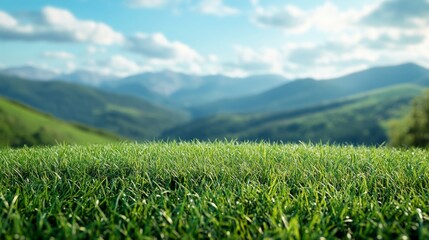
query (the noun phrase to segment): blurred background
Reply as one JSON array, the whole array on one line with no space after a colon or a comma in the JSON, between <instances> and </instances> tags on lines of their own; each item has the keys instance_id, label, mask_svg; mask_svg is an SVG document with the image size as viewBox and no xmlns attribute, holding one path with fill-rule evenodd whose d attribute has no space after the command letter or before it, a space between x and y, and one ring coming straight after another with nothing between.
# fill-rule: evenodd
<instances>
[{"instance_id":1,"label":"blurred background","mask_svg":"<svg viewBox=\"0 0 429 240\"><path fill-rule=\"evenodd\" d=\"M171 140L213 140L236 139L240 141L311 142L363 145L427 146L429 139L429 97L425 89L429 86L429 0L300 1L260 0L241 1L223 0L110 0L30 1L2 0L0 4L0 147L15 147L69 143L86 144L124 141Z\"/></svg>"}]
</instances>

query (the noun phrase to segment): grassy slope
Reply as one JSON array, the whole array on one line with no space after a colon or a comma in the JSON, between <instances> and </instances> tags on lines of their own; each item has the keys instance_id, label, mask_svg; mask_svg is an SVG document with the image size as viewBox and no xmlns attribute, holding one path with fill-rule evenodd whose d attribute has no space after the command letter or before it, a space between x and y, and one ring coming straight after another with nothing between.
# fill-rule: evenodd
<instances>
[{"instance_id":1,"label":"grassy slope","mask_svg":"<svg viewBox=\"0 0 429 240\"><path fill-rule=\"evenodd\" d=\"M358 144L379 144L385 142L387 138L383 124L387 120L397 116L410 100L422 92L422 88L416 85L399 85L392 87L366 93L331 103L298 110L272 114L232 115L221 115L197 120L170 130L165 133L165 137L186 139L212 139L235 138L242 140L258 140L262 139L274 141L289 141L293 142L304 141L343 142Z\"/></svg>"},{"instance_id":2,"label":"grassy slope","mask_svg":"<svg viewBox=\"0 0 429 240\"><path fill-rule=\"evenodd\" d=\"M12 146L17 147L25 145L29 146L36 145L51 145L61 142L82 144L97 143L110 143L118 141L118 139L112 135L82 126L74 125L64 122L47 115L41 113L22 105L0 97L0 146Z\"/></svg>"},{"instance_id":3,"label":"grassy slope","mask_svg":"<svg viewBox=\"0 0 429 240\"><path fill-rule=\"evenodd\" d=\"M128 237L135 239L146 237L181 239L186 238L213 239L235 238L318 239L323 236L328 239L344 239L348 238L365 239L429 239L429 233L429 152L425 150L397 150L389 148L374 148L339 146L289 145L276 145L249 143L241 144L233 143L149 143L141 145L127 144L82 147L74 146L60 146L49 148L28 148L17 150L0 150L0 239L24 237L35 239L54 237L60 239L116 238L121 239Z\"/></svg>"},{"instance_id":4,"label":"grassy slope","mask_svg":"<svg viewBox=\"0 0 429 240\"><path fill-rule=\"evenodd\" d=\"M88 87L62 82L45 82L29 81L14 77L0 75L0 95L22 102L39 110L54 115L59 118L84 124L108 130L115 133L129 138L140 139L152 139L157 137L163 129L170 128L179 123L183 123L186 119L185 114L156 106L146 101L137 98L107 93Z\"/></svg>"}]
</instances>

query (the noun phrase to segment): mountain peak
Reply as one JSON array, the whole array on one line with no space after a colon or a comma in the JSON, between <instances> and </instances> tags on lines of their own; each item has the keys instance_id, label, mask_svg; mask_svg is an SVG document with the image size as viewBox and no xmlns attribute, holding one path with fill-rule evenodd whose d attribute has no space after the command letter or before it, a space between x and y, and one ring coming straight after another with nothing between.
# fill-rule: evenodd
<instances>
[{"instance_id":1,"label":"mountain peak","mask_svg":"<svg viewBox=\"0 0 429 240\"><path fill-rule=\"evenodd\" d=\"M424 67L424 66L411 62L409 62L407 63L401 64L396 66L396 67L405 71L414 72L414 71L425 72L429 75L429 69Z\"/></svg>"},{"instance_id":2,"label":"mountain peak","mask_svg":"<svg viewBox=\"0 0 429 240\"><path fill-rule=\"evenodd\" d=\"M413 62L407 62L397 65L397 67L404 67L421 68L425 69L424 67L420 65Z\"/></svg>"}]
</instances>

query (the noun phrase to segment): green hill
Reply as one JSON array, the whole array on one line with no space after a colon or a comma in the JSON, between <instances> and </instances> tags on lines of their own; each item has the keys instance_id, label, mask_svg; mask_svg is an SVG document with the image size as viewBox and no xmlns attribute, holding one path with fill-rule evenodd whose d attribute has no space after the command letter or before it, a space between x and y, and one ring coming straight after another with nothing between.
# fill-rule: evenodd
<instances>
[{"instance_id":1,"label":"green hill","mask_svg":"<svg viewBox=\"0 0 429 240\"><path fill-rule=\"evenodd\" d=\"M101 143L110 143L118 141L119 139L110 134L79 125L71 124L61 121L50 116L36 111L18 103L0 97L0 146L5 146L20 147L25 145L29 146L38 145L52 145L58 143L74 143L78 144Z\"/></svg>"},{"instance_id":2,"label":"green hill","mask_svg":"<svg viewBox=\"0 0 429 240\"><path fill-rule=\"evenodd\" d=\"M125 96L104 92L90 87L62 82L45 82L25 80L15 77L0 75L0 94L14 100L18 101L42 111L53 115L64 120L76 122L110 131L122 136L139 140L156 138L165 129L170 128L179 123L183 123L187 118L186 114L157 106L136 97Z\"/></svg>"},{"instance_id":3,"label":"green hill","mask_svg":"<svg viewBox=\"0 0 429 240\"><path fill-rule=\"evenodd\" d=\"M357 144L379 144L387 141L386 131L383 125L386 121L403 113L410 100L421 93L423 89L416 85L399 85L374 91L341 100L302 109L265 114L253 114L219 115L196 120L187 124L169 130L164 133L165 138L179 138L183 140L196 139L212 139L235 138L241 140L263 140L293 142L301 141L350 143Z\"/></svg>"},{"instance_id":4,"label":"green hill","mask_svg":"<svg viewBox=\"0 0 429 240\"><path fill-rule=\"evenodd\" d=\"M426 79L429 77L429 70L415 64L403 64L396 66L382 67L374 68L352 74L339 78L327 80L320 80L306 79L294 81L260 94L242 98L224 100L196 107L191 109L193 113L196 117L211 115L215 113L227 113L268 112L286 110L291 110L320 104L369 91L402 84L418 84L422 86L429 86L429 80ZM421 81L425 79L428 81Z\"/></svg>"}]
</instances>

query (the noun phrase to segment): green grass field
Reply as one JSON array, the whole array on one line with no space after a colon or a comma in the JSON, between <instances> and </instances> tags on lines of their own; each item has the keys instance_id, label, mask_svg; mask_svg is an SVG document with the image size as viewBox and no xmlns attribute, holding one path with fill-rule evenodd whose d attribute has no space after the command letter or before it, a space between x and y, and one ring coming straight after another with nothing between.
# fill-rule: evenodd
<instances>
[{"instance_id":1,"label":"green grass field","mask_svg":"<svg viewBox=\"0 0 429 240\"><path fill-rule=\"evenodd\" d=\"M345 239L349 238L366 239L429 239L429 151L416 149L398 150L386 147L375 148L369 147L335 146L304 144L291 145L229 142L199 143L169 142L171 143L120 144L87 146L62 146L13 149L0 149L0 239L35 239L52 237L62 239L106 238L111 239L181 239L192 238L215 239L229 238L236 239L324 239Z\"/></svg>"}]
</instances>

